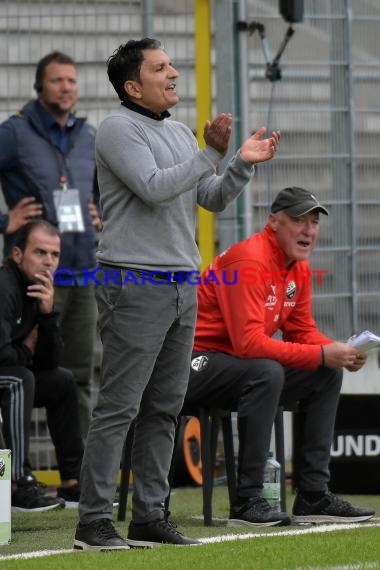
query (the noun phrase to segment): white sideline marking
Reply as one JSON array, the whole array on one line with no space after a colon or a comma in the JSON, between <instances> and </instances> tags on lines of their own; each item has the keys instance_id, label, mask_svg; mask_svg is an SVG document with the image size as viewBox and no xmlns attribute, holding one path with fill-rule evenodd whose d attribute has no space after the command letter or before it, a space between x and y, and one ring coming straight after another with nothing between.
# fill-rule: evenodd
<instances>
[{"instance_id":1,"label":"white sideline marking","mask_svg":"<svg viewBox=\"0 0 380 570\"><path fill-rule=\"evenodd\" d=\"M48 550L28 552L17 554L2 556L0 556L0 562L4 560L21 559L26 559L43 557L52 555L61 554L65 554L79 552L72 549L63 549L59 550Z\"/></svg>"},{"instance_id":2,"label":"white sideline marking","mask_svg":"<svg viewBox=\"0 0 380 570\"><path fill-rule=\"evenodd\" d=\"M290 536L331 532L342 530L347 530L359 528L380 527L380 523L362 523L333 523L317 525L311 527L285 530L276 532L261 533L229 534L211 537L198 538L202 544L208 544L225 542L239 540L246 540L252 538L260 538L275 537ZM7 560L18 559L27 559L36 558L60 554L80 553L80 551L76 551L72 549L63 549L61 550L50 550L27 552L24 553L0 556L0 562ZM330 570L371 570L379 567L377 563L373 562L342 565L327 568ZM322 567L311 567L307 570L322 570ZM301 570L300 568L295 570Z\"/></svg>"},{"instance_id":3,"label":"white sideline marking","mask_svg":"<svg viewBox=\"0 0 380 570\"><path fill-rule=\"evenodd\" d=\"M228 518L224 517L217 517L213 516L212 519L214 521L225 523L228 521ZM202 520L204 519L203 515L193 515L191 518L195 520ZM378 521L380 521L380 517L376 517L376 516L369 520L371 520L371 522ZM306 524L313 524L311 523L303 523Z\"/></svg>"},{"instance_id":4,"label":"white sideline marking","mask_svg":"<svg viewBox=\"0 0 380 570\"><path fill-rule=\"evenodd\" d=\"M232 534L222 535L215 537L206 537L198 539L203 543L217 543L226 541L241 540L245 540L251 538L257 538L290 536L328 532L343 530L347 530L366 527L380 527L380 523L365 523L333 523L317 525L312 527L297 529L293 529L275 532L261 533Z\"/></svg>"},{"instance_id":5,"label":"white sideline marking","mask_svg":"<svg viewBox=\"0 0 380 570\"><path fill-rule=\"evenodd\" d=\"M376 570L379 568L379 564L376 560L372 562L366 562L352 563L341 565L332 566L326 567L327 566L321 567L314 566L312 567L308 567L307 570L372 570L372 569ZM293 570L304 570L304 567L297 567Z\"/></svg>"}]
</instances>

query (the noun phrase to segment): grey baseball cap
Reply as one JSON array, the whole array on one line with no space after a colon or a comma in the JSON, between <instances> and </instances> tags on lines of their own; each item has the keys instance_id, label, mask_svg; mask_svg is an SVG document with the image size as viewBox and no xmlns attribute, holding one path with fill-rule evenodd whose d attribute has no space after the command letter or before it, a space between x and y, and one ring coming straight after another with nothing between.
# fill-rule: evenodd
<instances>
[{"instance_id":1,"label":"grey baseball cap","mask_svg":"<svg viewBox=\"0 0 380 570\"><path fill-rule=\"evenodd\" d=\"M283 211L289 215L296 217L301 216L315 210L317 210L326 215L329 215L328 210L323 206L320 203L312 193L300 187L287 187L279 192L273 202L271 208L272 213Z\"/></svg>"}]
</instances>

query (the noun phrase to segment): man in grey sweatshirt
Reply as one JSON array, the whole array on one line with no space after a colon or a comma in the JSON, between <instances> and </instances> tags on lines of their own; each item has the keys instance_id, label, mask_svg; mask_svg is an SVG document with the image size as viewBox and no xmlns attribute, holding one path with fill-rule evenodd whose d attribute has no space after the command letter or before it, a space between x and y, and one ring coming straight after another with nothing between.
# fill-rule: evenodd
<instances>
[{"instance_id":1,"label":"man in grey sweatshirt","mask_svg":"<svg viewBox=\"0 0 380 570\"><path fill-rule=\"evenodd\" d=\"M84 550L126 549L132 546L156 546L163 543L184 545L198 543L178 532L165 511L164 502L168 492L168 475L173 449L175 427L187 387L196 313L196 288L187 275L198 268L200 259L195 239L196 213L197 204L211 211L220 211L241 192L254 172L254 164L271 159L278 146L280 133L276 131L267 139L261 140L266 128L260 129L245 141L219 177L215 169L227 151L231 133L232 115L222 113L204 127L205 149L200 149L191 130L183 124L169 119L168 110L178 102L176 87L178 73L158 41L146 38L121 45L108 61L108 76L121 101L120 109L112 113L101 124L96 137L96 156L101 199L103 229L97 256L102 269L95 275L99 284L96 288L103 353L99 398L93 416L87 440L81 475L80 521L76 530L74 548ZM123 444L130 425L135 418L135 434L132 460L134 479L132 518L126 540L117 534L112 523L112 507Z\"/></svg>"}]
</instances>

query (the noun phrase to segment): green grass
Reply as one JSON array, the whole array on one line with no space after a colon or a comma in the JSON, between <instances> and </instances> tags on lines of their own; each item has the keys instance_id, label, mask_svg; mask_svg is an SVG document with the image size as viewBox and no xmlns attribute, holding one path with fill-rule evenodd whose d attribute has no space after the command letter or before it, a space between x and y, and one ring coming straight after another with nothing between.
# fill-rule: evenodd
<instances>
[{"instance_id":1,"label":"green grass","mask_svg":"<svg viewBox=\"0 0 380 570\"><path fill-rule=\"evenodd\" d=\"M136 570L149 568L171 570L194 568L201 570L224 569L247 569L266 570L324 568L351 564L351 568L380 568L379 551L375 552L373 546L378 541L379 529L364 529L360 530L332 533L313 537L313 542L308 536L256 539L196 547L183 548L163 547L151 550L133 550L125 552L89 553L77 553L30 560L6 560L7 570L63 570L77 568L84 570L105 570L117 568L129 568Z\"/></svg>"},{"instance_id":2,"label":"green grass","mask_svg":"<svg viewBox=\"0 0 380 570\"><path fill-rule=\"evenodd\" d=\"M25 552L58 549L71 549L77 517L76 509L34 514L14 513L12 517L12 541L10 545L0 547L0 568L31 570L78 568L82 570L102 570L127 567L136 570L141 568L186 570L187 568L208 569L218 568L227 569L253 568L259 570L329 568L340 566L357 570L380 568L380 528L363 525L359 528L323 533L287 535L289 530L302 531L311 527L286 527L258 528L253 531L260 536L244 540L232 541L215 544L205 544L198 547L178 548L167 546L151 550L134 550L122 552L92 553L74 553L24 560L1 560L3 556ZM182 532L193 537L211 537L226 534L243 534L252 533L252 529L239 528L235 529L227 528L224 520L216 520L212 527L204 527L201 515L202 496L200 488L174 489L171 501L172 514ZM214 516L218 519L225 519L228 515L227 491L225 487L216 487L214 491ZM367 496L346 497L356 504L374 506L380 514L380 496ZM115 523L121 535L126 536L130 513L128 509L127 522ZM291 510L292 499L289 495L287 511Z\"/></svg>"}]
</instances>

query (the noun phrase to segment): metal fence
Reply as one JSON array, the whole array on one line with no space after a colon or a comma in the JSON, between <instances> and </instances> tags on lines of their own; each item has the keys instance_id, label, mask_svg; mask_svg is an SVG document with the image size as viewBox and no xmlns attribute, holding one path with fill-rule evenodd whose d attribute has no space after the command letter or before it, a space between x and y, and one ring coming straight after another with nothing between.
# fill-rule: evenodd
<instances>
[{"instance_id":1,"label":"metal fence","mask_svg":"<svg viewBox=\"0 0 380 570\"><path fill-rule=\"evenodd\" d=\"M273 83L266 78L262 42L256 33L250 38L249 65L250 91L250 124L254 127L269 123L269 128L279 128L283 133L281 148L275 161L261 168L256 181L252 184L254 229L261 227L268 212L268 205L276 192L287 185L303 186L314 192L330 209L330 217L322 219L319 244L312 257L313 267L327 272L319 286L314 280L314 308L318 323L325 332L335 338L344 339L363 328L380 329L380 230L379 226L380 202L378 189L380 128L380 106L377 94L380 78L380 5L373 1L349 0L319 1L305 0L304 22L294 25L295 32L280 60L282 79ZM249 18L264 23L268 42L276 51L288 25L277 16L277 0L250 3Z\"/></svg>"},{"instance_id":2,"label":"metal fence","mask_svg":"<svg viewBox=\"0 0 380 570\"><path fill-rule=\"evenodd\" d=\"M282 79L271 82L266 76L268 59L272 62L289 27L279 13L279 0L215 0L212 4L213 112L231 110L235 115L236 133L242 132L241 86L246 84L248 92L248 110L247 125L251 132L263 125L282 130L281 147L274 161L260 166L248 190L250 212L244 211L245 202L219 218L217 241L220 248L241 237L248 226L251 231L259 230L265 223L271 200L277 191L288 185L300 185L312 191L329 207L330 217L322 220L319 244L312 257L313 267L326 272L320 284L314 282L314 307L317 322L328 335L342 340L363 328L371 328L380 333L380 201L378 188L380 133L380 106L378 94L380 81L380 3L376 0L304 0L304 21L293 26L295 32L284 50L279 63ZM66 52L78 62L80 98L77 107L78 114L85 114L95 127L118 102L106 77L106 60L120 43L150 31L163 42L180 73L179 90L181 101L171 115L196 129L195 95L203 86L195 81L195 0L161 0L140 2L136 0L73 0L69 1L31 0L3 0L0 5L0 121L4 120L34 95L32 88L36 61L54 48ZM257 32L239 31L242 13L246 13L246 23L259 22L265 29L265 40ZM246 76L239 64L239 36L246 33L247 55ZM230 92L231 109L224 108L226 91Z\"/></svg>"}]
</instances>

